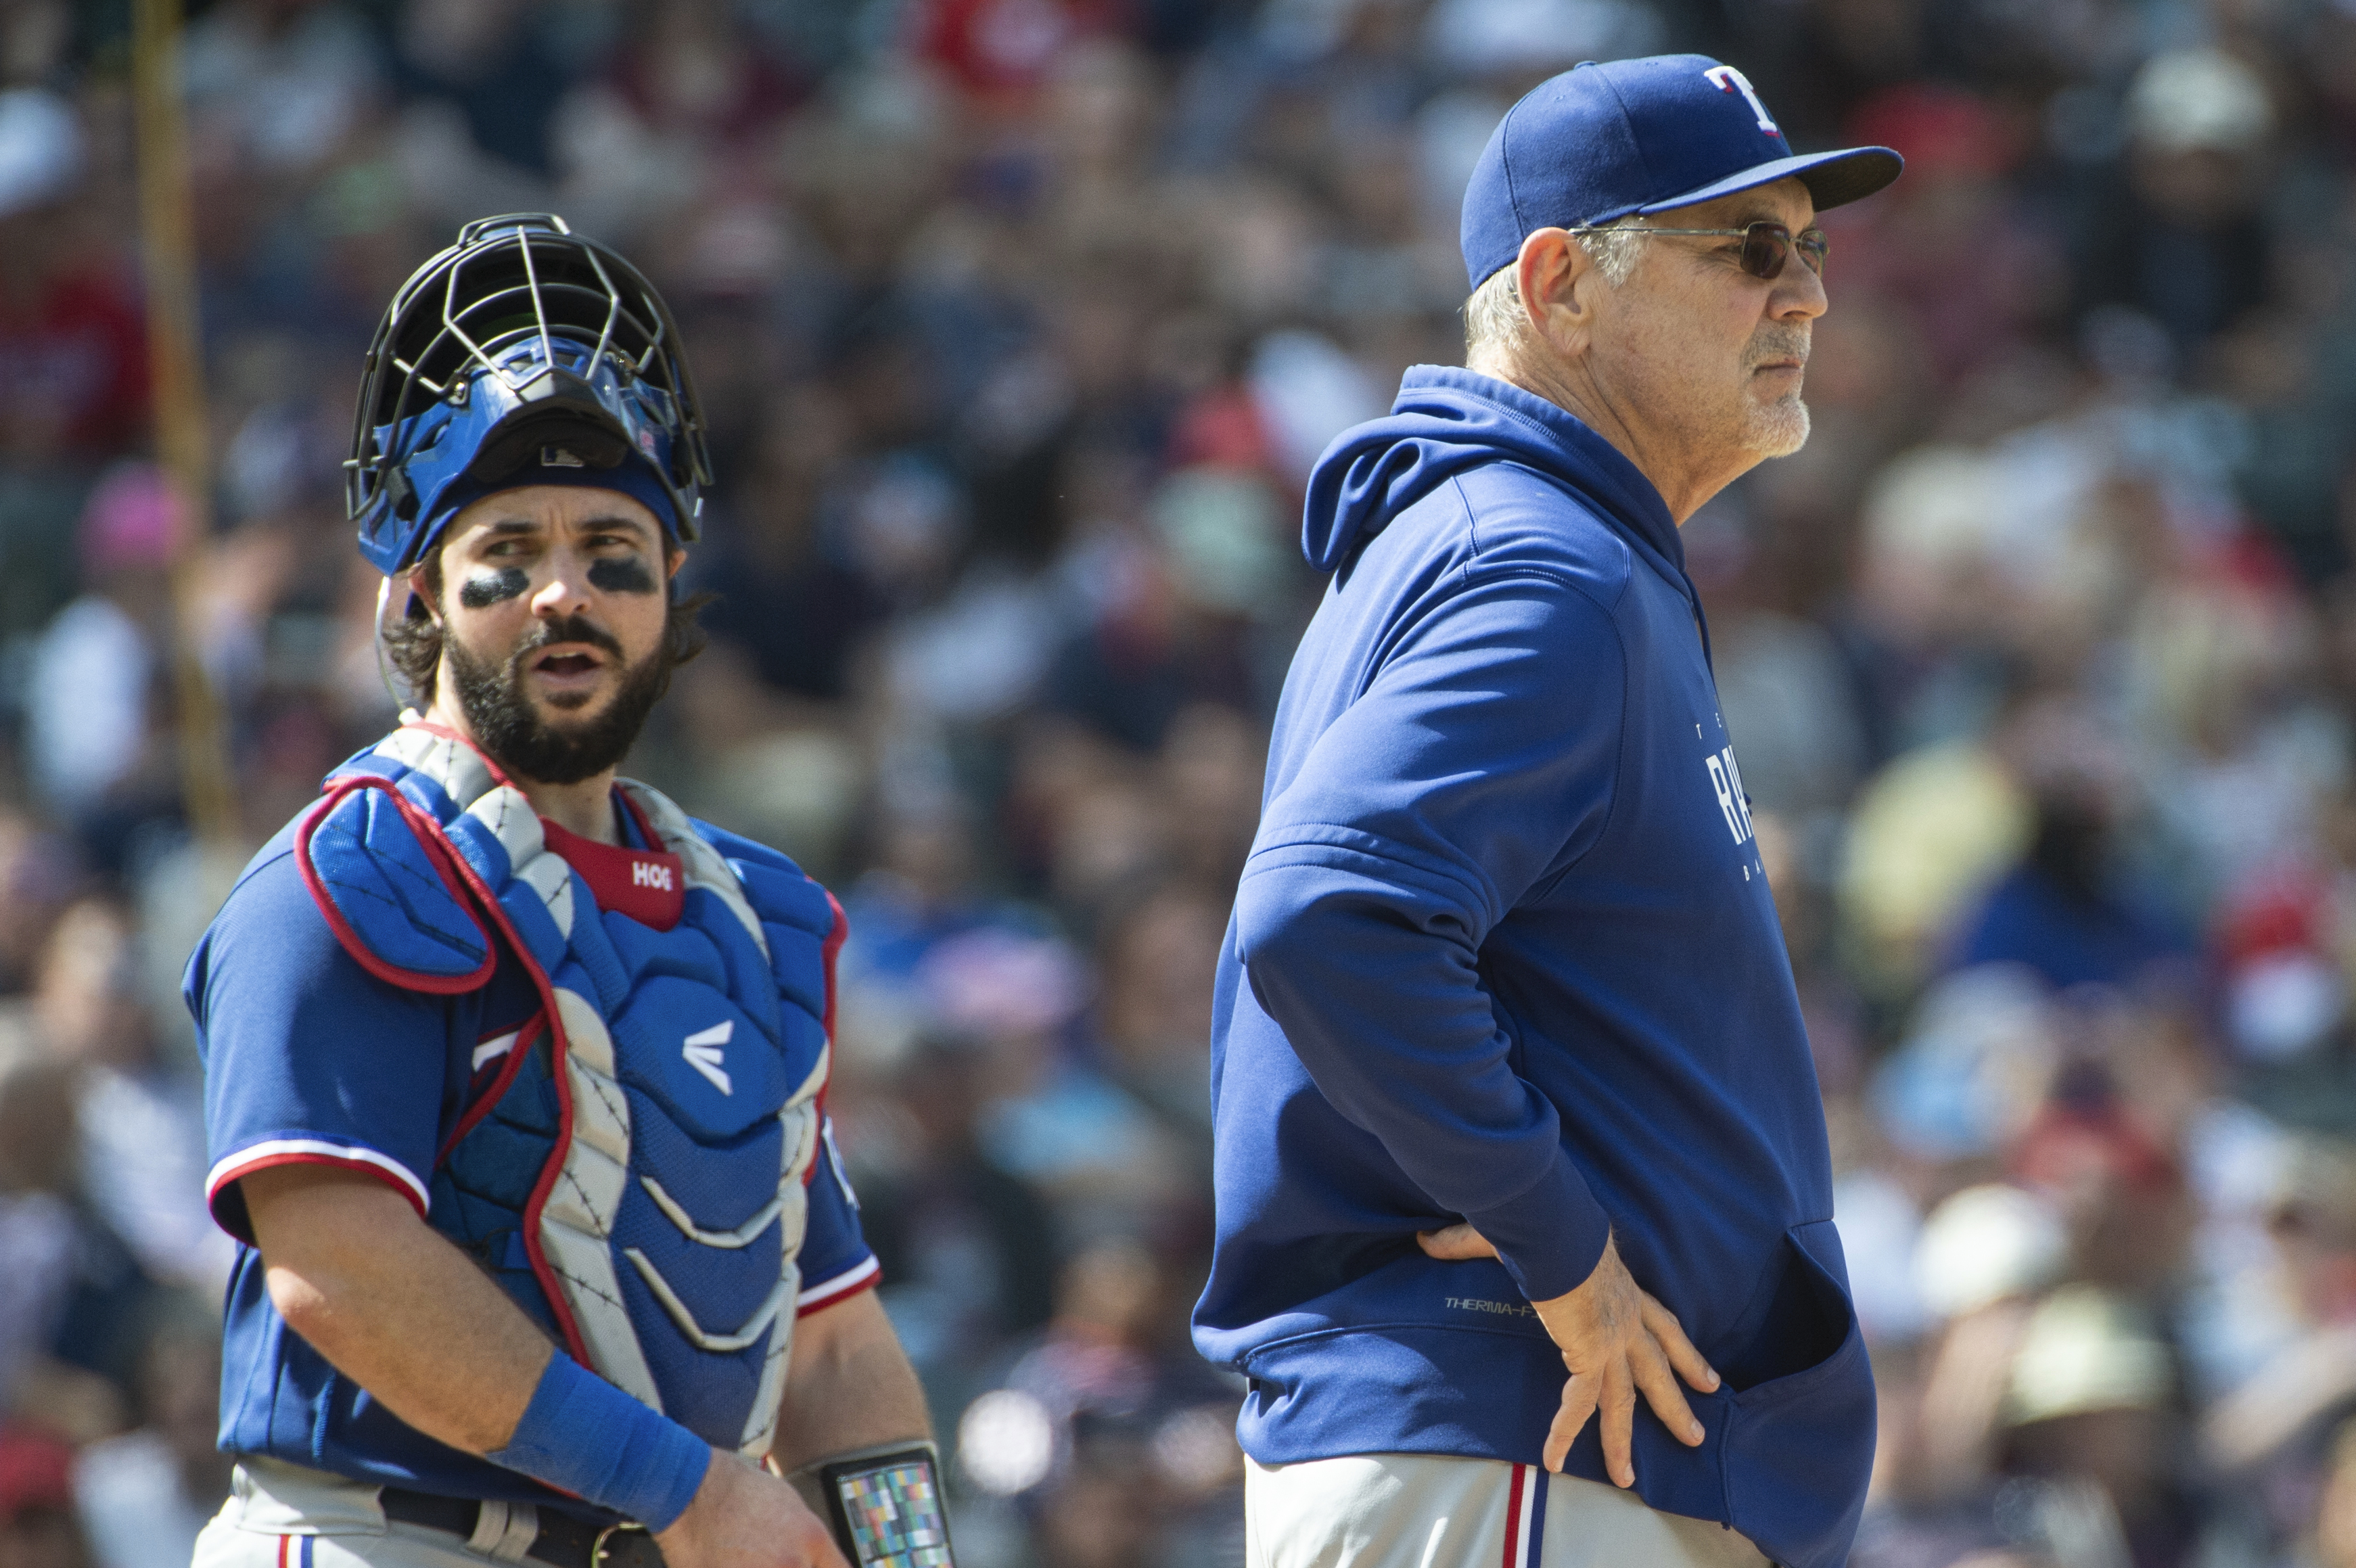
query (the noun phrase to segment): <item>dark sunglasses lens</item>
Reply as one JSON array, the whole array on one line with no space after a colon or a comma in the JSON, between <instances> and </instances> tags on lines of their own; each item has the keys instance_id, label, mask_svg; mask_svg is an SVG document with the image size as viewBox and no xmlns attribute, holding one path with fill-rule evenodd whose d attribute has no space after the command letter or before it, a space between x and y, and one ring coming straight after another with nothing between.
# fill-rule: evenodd
<instances>
[{"instance_id":1,"label":"dark sunglasses lens","mask_svg":"<svg viewBox=\"0 0 2356 1568\"><path fill-rule=\"evenodd\" d=\"M1820 276L1824 274L1829 252L1829 239L1820 231L1810 230L1798 236L1794 243L1804 262Z\"/></svg>"},{"instance_id":2,"label":"dark sunglasses lens","mask_svg":"<svg viewBox=\"0 0 2356 1568\"><path fill-rule=\"evenodd\" d=\"M1779 276L1784 266L1791 241L1790 231L1779 223L1754 223L1747 228L1739 263L1746 274L1763 280L1772 280Z\"/></svg>"}]
</instances>

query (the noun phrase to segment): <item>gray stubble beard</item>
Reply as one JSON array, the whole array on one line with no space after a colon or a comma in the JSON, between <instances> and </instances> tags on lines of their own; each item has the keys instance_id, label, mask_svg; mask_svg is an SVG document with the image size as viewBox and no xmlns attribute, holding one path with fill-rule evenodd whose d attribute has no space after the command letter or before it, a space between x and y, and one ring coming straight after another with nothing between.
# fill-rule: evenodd
<instances>
[{"instance_id":1,"label":"gray stubble beard","mask_svg":"<svg viewBox=\"0 0 2356 1568\"><path fill-rule=\"evenodd\" d=\"M1794 455L1804 446L1811 433L1811 414L1800 393L1794 392L1766 405L1754 408L1751 414L1749 446L1765 459Z\"/></svg>"}]
</instances>

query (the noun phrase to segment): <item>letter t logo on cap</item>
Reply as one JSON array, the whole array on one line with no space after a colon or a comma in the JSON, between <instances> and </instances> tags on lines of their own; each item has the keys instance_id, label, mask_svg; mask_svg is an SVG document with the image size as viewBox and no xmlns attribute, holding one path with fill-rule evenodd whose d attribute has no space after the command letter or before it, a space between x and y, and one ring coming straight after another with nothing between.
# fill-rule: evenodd
<instances>
[{"instance_id":1,"label":"letter t logo on cap","mask_svg":"<svg viewBox=\"0 0 2356 1568\"><path fill-rule=\"evenodd\" d=\"M1764 132L1781 137L1780 130L1753 88L1742 72L1731 66L1718 65L1704 72L1705 77L1715 84L1721 92L1739 91L1755 112L1760 128Z\"/></svg>"}]
</instances>

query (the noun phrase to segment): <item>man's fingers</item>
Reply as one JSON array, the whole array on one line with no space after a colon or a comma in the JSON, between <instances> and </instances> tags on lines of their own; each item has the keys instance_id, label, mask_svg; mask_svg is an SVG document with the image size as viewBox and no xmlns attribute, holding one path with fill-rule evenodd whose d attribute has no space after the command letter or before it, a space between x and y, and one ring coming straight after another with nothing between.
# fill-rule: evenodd
<instances>
[{"instance_id":1,"label":"man's fingers","mask_svg":"<svg viewBox=\"0 0 2356 1568\"><path fill-rule=\"evenodd\" d=\"M1565 1351L1566 1366L1575 1352L1591 1369L1572 1371L1542 1454L1548 1470L1560 1471L1572 1444L1590 1416L1597 1418L1606 1473L1622 1489L1633 1486L1633 1433L1638 1392L1670 1433L1687 1446L1700 1446L1707 1435L1678 1383L1680 1377L1699 1391L1716 1391L1721 1380L1687 1338L1675 1315L1621 1274L1625 1292L1637 1297L1637 1322L1584 1324L1575 1311L1566 1328L1571 1345L1601 1345L1598 1351ZM1463 1225L1419 1238L1427 1251L1440 1257L1453 1240L1451 1231L1471 1230Z\"/></svg>"},{"instance_id":2,"label":"man's fingers","mask_svg":"<svg viewBox=\"0 0 2356 1568\"><path fill-rule=\"evenodd\" d=\"M1678 1375L1690 1386L1702 1392L1716 1391L1722 1380L1690 1342L1675 1315L1646 1292L1642 1298L1642 1320Z\"/></svg>"},{"instance_id":3,"label":"man's fingers","mask_svg":"<svg viewBox=\"0 0 2356 1568\"><path fill-rule=\"evenodd\" d=\"M1656 1343L1648 1339L1639 1345L1630 1359L1635 1384L1644 1394L1648 1403L1671 1434L1690 1447L1701 1444L1705 1435L1702 1426L1693 1415L1672 1372L1670 1362Z\"/></svg>"},{"instance_id":4,"label":"man's fingers","mask_svg":"<svg viewBox=\"0 0 2356 1568\"><path fill-rule=\"evenodd\" d=\"M1435 1230L1418 1232L1418 1244L1429 1256L1444 1261L1461 1261L1496 1257L1495 1248L1470 1223L1461 1221Z\"/></svg>"},{"instance_id":5,"label":"man's fingers","mask_svg":"<svg viewBox=\"0 0 2356 1568\"><path fill-rule=\"evenodd\" d=\"M1573 1442L1595 1411L1602 1385L1599 1376L1573 1372L1565 1384L1559 1407L1551 1423L1541 1458L1548 1471L1560 1472Z\"/></svg>"},{"instance_id":6,"label":"man's fingers","mask_svg":"<svg viewBox=\"0 0 2356 1568\"><path fill-rule=\"evenodd\" d=\"M1627 1359L1623 1355L1607 1362L1604 1372L1602 1395L1598 1406L1607 1473L1618 1487L1632 1487L1634 1477L1631 1451L1635 1391Z\"/></svg>"}]
</instances>

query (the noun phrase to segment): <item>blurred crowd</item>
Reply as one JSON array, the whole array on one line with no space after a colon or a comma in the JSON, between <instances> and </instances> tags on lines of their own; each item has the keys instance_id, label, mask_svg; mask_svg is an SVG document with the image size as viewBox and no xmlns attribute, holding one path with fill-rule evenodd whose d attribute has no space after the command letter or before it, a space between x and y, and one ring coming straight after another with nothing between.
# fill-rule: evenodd
<instances>
[{"instance_id":1,"label":"blurred crowd","mask_svg":"<svg viewBox=\"0 0 2356 1568\"><path fill-rule=\"evenodd\" d=\"M1183 1326L1207 1259L1209 975L1257 810L1267 724L1290 648L1322 591L1296 549L1301 482L1328 438L1384 409L1405 365L1462 361L1456 206L1472 159L1514 97L1577 60L1692 48L1740 64L1799 149L1875 141L1910 159L1890 193L1830 215L1832 311L1816 328L1810 446L1734 486L1685 529L1835 1129L1839 1219L1882 1392L1881 1450L1859 1568L2356 1568L2356 0L223 0L193 5L183 52L215 483L193 517L153 467L124 0L5 0L0 51L0 1568L149 1568L177 1562L228 1485L211 1438L226 1241L202 1209L203 1136L177 969L240 862L393 719L339 488L362 352L392 288L471 217L547 209L640 260L677 308L711 420L720 481L689 569L714 642L680 677L629 767L705 816L778 843L841 891L851 918L832 1101L894 1321L935 1402L969 1568L1126 1568L1240 1563L1235 1382L1192 1355ZM240 844L194 835L182 800L176 624L226 709Z\"/></svg>"}]
</instances>

